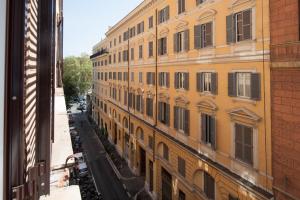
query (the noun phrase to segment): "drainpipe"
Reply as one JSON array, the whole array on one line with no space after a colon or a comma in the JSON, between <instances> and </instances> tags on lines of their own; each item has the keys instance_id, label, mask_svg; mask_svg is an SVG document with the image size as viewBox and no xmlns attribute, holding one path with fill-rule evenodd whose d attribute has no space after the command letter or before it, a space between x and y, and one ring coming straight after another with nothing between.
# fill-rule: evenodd
<instances>
[{"instance_id":1,"label":"drainpipe","mask_svg":"<svg viewBox=\"0 0 300 200\"><path fill-rule=\"evenodd\" d=\"M157 18L158 14L156 8L155 13L155 74L156 78L155 87L156 92L155 93L155 122L154 126L156 129L157 125L157 121L158 107L158 49L157 43L158 45L158 29L157 24L158 26ZM156 132L157 131L153 130L153 144L154 142L153 149L153 162L155 162L155 151L156 147L155 143L156 139Z\"/></svg>"}]
</instances>

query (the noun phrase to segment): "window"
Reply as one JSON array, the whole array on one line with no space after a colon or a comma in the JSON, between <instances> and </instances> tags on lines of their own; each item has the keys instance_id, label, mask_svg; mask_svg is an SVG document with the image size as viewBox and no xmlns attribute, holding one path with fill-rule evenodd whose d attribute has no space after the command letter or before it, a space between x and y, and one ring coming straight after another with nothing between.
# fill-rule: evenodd
<instances>
[{"instance_id":1,"label":"window","mask_svg":"<svg viewBox=\"0 0 300 200\"><path fill-rule=\"evenodd\" d=\"M113 72L113 80L116 80L116 72Z\"/></svg>"},{"instance_id":2,"label":"window","mask_svg":"<svg viewBox=\"0 0 300 200\"><path fill-rule=\"evenodd\" d=\"M129 32L127 31L123 33L123 41L127 41L129 38Z\"/></svg>"},{"instance_id":3,"label":"window","mask_svg":"<svg viewBox=\"0 0 300 200\"><path fill-rule=\"evenodd\" d=\"M170 122L170 116L169 118L170 112L170 105L164 102L158 102L158 120L162 123L169 126Z\"/></svg>"},{"instance_id":4,"label":"window","mask_svg":"<svg viewBox=\"0 0 300 200\"><path fill-rule=\"evenodd\" d=\"M159 56L167 54L167 39L165 36L164 38L160 38L158 41L158 55L161 55Z\"/></svg>"},{"instance_id":5,"label":"window","mask_svg":"<svg viewBox=\"0 0 300 200\"><path fill-rule=\"evenodd\" d=\"M128 81L128 72L123 72L123 81Z\"/></svg>"},{"instance_id":6,"label":"window","mask_svg":"<svg viewBox=\"0 0 300 200\"><path fill-rule=\"evenodd\" d=\"M147 72L147 84L150 85L155 85L155 72Z\"/></svg>"},{"instance_id":7,"label":"window","mask_svg":"<svg viewBox=\"0 0 300 200\"><path fill-rule=\"evenodd\" d=\"M134 72L131 72L130 77L132 82L134 82Z\"/></svg>"},{"instance_id":8,"label":"window","mask_svg":"<svg viewBox=\"0 0 300 200\"><path fill-rule=\"evenodd\" d=\"M130 133L133 134L134 134L134 123L132 121L130 124Z\"/></svg>"},{"instance_id":9,"label":"window","mask_svg":"<svg viewBox=\"0 0 300 200\"><path fill-rule=\"evenodd\" d=\"M206 114L201 113L201 138L202 142L209 145L210 146L214 149L216 149L216 121L214 117Z\"/></svg>"},{"instance_id":10,"label":"window","mask_svg":"<svg viewBox=\"0 0 300 200\"><path fill-rule=\"evenodd\" d=\"M228 95L231 97L238 97L250 99L255 100L260 100L260 74L258 73L242 72L239 72L235 73L229 73L228 76Z\"/></svg>"},{"instance_id":11,"label":"window","mask_svg":"<svg viewBox=\"0 0 300 200\"><path fill-rule=\"evenodd\" d=\"M227 43L233 43L242 41L252 39L252 13L251 9L233 14L226 17L226 25L227 39Z\"/></svg>"},{"instance_id":12,"label":"window","mask_svg":"<svg viewBox=\"0 0 300 200\"><path fill-rule=\"evenodd\" d=\"M179 52L188 51L189 49L189 30L184 30L186 31L179 32L174 34L174 52Z\"/></svg>"},{"instance_id":13,"label":"window","mask_svg":"<svg viewBox=\"0 0 300 200\"><path fill-rule=\"evenodd\" d=\"M133 28L130 28L129 33L130 31L130 38L134 37L135 35L135 27L131 27Z\"/></svg>"},{"instance_id":14,"label":"window","mask_svg":"<svg viewBox=\"0 0 300 200\"><path fill-rule=\"evenodd\" d=\"M152 16L148 18L149 28L149 29L153 28L153 16Z\"/></svg>"},{"instance_id":15,"label":"window","mask_svg":"<svg viewBox=\"0 0 300 200\"><path fill-rule=\"evenodd\" d=\"M143 33L144 31L144 22L140 22L142 23L137 24L137 34Z\"/></svg>"},{"instance_id":16,"label":"window","mask_svg":"<svg viewBox=\"0 0 300 200\"><path fill-rule=\"evenodd\" d=\"M120 63L122 58L121 57L121 52L119 52L118 55L118 62Z\"/></svg>"},{"instance_id":17,"label":"window","mask_svg":"<svg viewBox=\"0 0 300 200\"><path fill-rule=\"evenodd\" d=\"M179 191L179 195L178 193L179 197L178 195L178 200L185 200L186 198L185 193L180 190Z\"/></svg>"},{"instance_id":18,"label":"window","mask_svg":"<svg viewBox=\"0 0 300 200\"><path fill-rule=\"evenodd\" d=\"M123 53L123 62L127 62L128 60L128 50L124 50Z\"/></svg>"},{"instance_id":19,"label":"window","mask_svg":"<svg viewBox=\"0 0 300 200\"><path fill-rule=\"evenodd\" d=\"M185 177L185 172L186 174L185 169L185 160L183 158L179 157L178 158L178 172L181 176Z\"/></svg>"},{"instance_id":20,"label":"window","mask_svg":"<svg viewBox=\"0 0 300 200\"><path fill-rule=\"evenodd\" d=\"M169 149L167 145L163 143L163 157L165 160L169 160Z\"/></svg>"},{"instance_id":21,"label":"window","mask_svg":"<svg viewBox=\"0 0 300 200\"><path fill-rule=\"evenodd\" d=\"M114 54L113 57L113 62L116 63L116 54Z\"/></svg>"},{"instance_id":22,"label":"window","mask_svg":"<svg viewBox=\"0 0 300 200\"><path fill-rule=\"evenodd\" d=\"M168 6L164 8L158 12L158 22L159 24L164 22L168 20L169 20L169 6Z\"/></svg>"},{"instance_id":23,"label":"window","mask_svg":"<svg viewBox=\"0 0 300 200\"><path fill-rule=\"evenodd\" d=\"M141 72L139 72L138 77L139 83L142 83L143 81L143 73Z\"/></svg>"},{"instance_id":24,"label":"window","mask_svg":"<svg viewBox=\"0 0 300 200\"><path fill-rule=\"evenodd\" d=\"M111 81L112 77L112 72L109 72L109 78Z\"/></svg>"},{"instance_id":25,"label":"window","mask_svg":"<svg viewBox=\"0 0 300 200\"><path fill-rule=\"evenodd\" d=\"M116 46L117 40L118 39L114 38L114 46Z\"/></svg>"},{"instance_id":26,"label":"window","mask_svg":"<svg viewBox=\"0 0 300 200\"><path fill-rule=\"evenodd\" d=\"M127 100L128 96L127 95L127 91L124 91L124 103L125 107L127 104Z\"/></svg>"},{"instance_id":27,"label":"window","mask_svg":"<svg viewBox=\"0 0 300 200\"><path fill-rule=\"evenodd\" d=\"M185 12L185 0L178 0L178 14L180 14L184 12Z\"/></svg>"},{"instance_id":28,"label":"window","mask_svg":"<svg viewBox=\"0 0 300 200\"><path fill-rule=\"evenodd\" d=\"M142 95L136 95L136 110L141 113L145 112L144 111L144 104L143 100Z\"/></svg>"},{"instance_id":29,"label":"window","mask_svg":"<svg viewBox=\"0 0 300 200\"><path fill-rule=\"evenodd\" d=\"M141 44L139 47L139 59L142 59L143 57L143 46Z\"/></svg>"},{"instance_id":30,"label":"window","mask_svg":"<svg viewBox=\"0 0 300 200\"><path fill-rule=\"evenodd\" d=\"M153 42L152 41L148 43L148 53L149 51L148 55L149 57L153 57Z\"/></svg>"},{"instance_id":31,"label":"window","mask_svg":"<svg viewBox=\"0 0 300 200\"><path fill-rule=\"evenodd\" d=\"M105 72L105 81L107 81L107 72Z\"/></svg>"},{"instance_id":32,"label":"window","mask_svg":"<svg viewBox=\"0 0 300 200\"><path fill-rule=\"evenodd\" d=\"M189 135L189 110L186 109L181 107L174 106L174 128L180 132L185 134L188 135Z\"/></svg>"},{"instance_id":33,"label":"window","mask_svg":"<svg viewBox=\"0 0 300 200\"><path fill-rule=\"evenodd\" d=\"M183 89L188 90L189 88L189 73L181 72L176 72L175 75L175 89Z\"/></svg>"},{"instance_id":34,"label":"window","mask_svg":"<svg viewBox=\"0 0 300 200\"><path fill-rule=\"evenodd\" d=\"M122 37L123 36L119 35L119 43L123 42L122 41Z\"/></svg>"},{"instance_id":35,"label":"window","mask_svg":"<svg viewBox=\"0 0 300 200\"><path fill-rule=\"evenodd\" d=\"M151 98L146 98L146 113L148 117L153 117L153 99Z\"/></svg>"},{"instance_id":36,"label":"window","mask_svg":"<svg viewBox=\"0 0 300 200\"><path fill-rule=\"evenodd\" d=\"M204 172L204 192L206 196L209 200L214 200L215 198L215 181L213 177L209 174L206 172Z\"/></svg>"},{"instance_id":37,"label":"window","mask_svg":"<svg viewBox=\"0 0 300 200\"><path fill-rule=\"evenodd\" d=\"M149 148L153 150L154 145L154 141L152 136L148 136L148 144Z\"/></svg>"},{"instance_id":38,"label":"window","mask_svg":"<svg viewBox=\"0 0 300 200\"><path fill-rule=\"evenodd\" d=\"M121 97L122 93L121 95L121 89L119 89L119 97L118 95L119 99L118 99L120 103L121 101Z\"/></svg>"},{"instance_id":39,"label":"window","mask_svg":"<svg viewBox=\"0 0 300 200\"><path fill-rule=\"evenodd\" d=\"M165 72L160 72L159 75L159 86L164 87L170 88L169 87L169 78L170 80L169 75L169 73Z\"/></svg>"},{"instance_id":40,"label":"window","mask_svg":"<svg viewBox=\"0 0 300 200\"><path fill-rule=\"evenodd\" d=\"M135 108L135 94L131 92L130 91L128 98L128 106L133 109Z\"/></svg>"},{"instance_id":41,"label":"window","mask_svg":"<svg viewBox=\"0 0 300 200\"><path fill-rule=\"evenodd\" d=\"M122 81L122 72L118 72L118 80L121 81Z\"/></svg>"},{"instance_id":42,"label":"window","mask_svg":"<svg viewBox=\"0 0 300 200\"><path fill-rule=\"evenodd\" d=\"M253 164L253 131L252 127L248 127L240 124L235 124L235 156L238 160L242 160L241 161L251 165Z\"/></svg>"},{"instance_id":43,"label":"window","mask_svg":"<svg viewBox=\"0 0 300 200\"><path fill-rule=\"evenodd\" d=\"M217 92L217 75L218 74L209 72L205 72L203 73L197 73L197 91L202 92L209 92L213 94L216 94Z\"/></svg>"},{"instance_id":44,"label":"window","mask_svg":"<svg viewBox=\"0 0 300 200\"><path fill-rule=\"evenodd\" d=\"M134 60L134 48L131 48L131 60Z\"/></svg>"},{"instance_id":45,"label":"window","mask_svg":"<svg viewBox=\"0 0 300 200\"><path fill-rule=\"evenodd\" d=\"M198 25L194 27L194 44L196 49L198 49L208 47L213 45L213 41L212 22L209 22L209 23Z\"/></svg>"}]
</instances>

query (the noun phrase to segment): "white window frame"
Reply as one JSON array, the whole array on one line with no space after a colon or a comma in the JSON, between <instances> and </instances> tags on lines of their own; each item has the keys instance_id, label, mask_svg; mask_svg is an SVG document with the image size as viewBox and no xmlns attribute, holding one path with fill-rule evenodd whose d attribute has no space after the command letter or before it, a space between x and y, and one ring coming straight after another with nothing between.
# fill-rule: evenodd
<instances>
[{"instance_id":1,"label":"white window frame","mask_svg":"<svg viewBox=\"0 0 300 200\"><path fill-rule=\"evenodd\" d=\"M245 98L250 99L251 97L251 72L238 72L236 75L236 83L237 97ZM249 82L249 90L247 95L247 86ZM241 91L239 86L241 83L242 87L242 91ZM249 79L249 80L246 79L250 78Z\"/></svg>"},{"instance_id":2,"label":"white window frame","mask_svg":"<svg viewBox=\"0 0 300 200\"><path fill-rule=\"evenodd\" d=\"M139 83L142 83L143 81L143 73L141 72L140 71L138 75L139 77Z\"/></svg>"},{"instance_id":3,"label":"white window frame","mask_svg":"<svg viewBox=\"0 0 300 200\"><path fill-rule=\"evenodd\" d=\"M210 72L205 72L201 75L203 75L202 80L203 78L203 92L211 92L212 90L212 78L211 80L212 76L212 73Z\"/></svg>"},{"instance_id":4,"label":"white window frame","mask_svg":"<svg viewBox=\"0 0 300 200\"><path fill-rule=\"evenodd\" d=\"M185 73L183 72L178 72L178 81L177 79L178 83L178 89L185 89L184 85L185 87Z\"/></svg>"},{"instance_id":5,"label":"white window frame","mask_svg":"<svg viewBox=\"0 0 300 200\"><path fill-rule=\"evenodd\" d=\"M178 41L175 41L179 43L177 44L178 46L178 52L183 52L184 50L185 36L184 31L180 32L178 34Z\"/></svg>"},{"instance_id":6,"label":"white window frame","mask_svg":"<svg viewBox=\"0 0 300 200\"><path fill-rule=\"evenodd\" d=\"M167 72L161 72L161 86L163 87L167 87Z\"/></svg>"},{"instance_id":7,"label":"white window frame","mask_svg":"<svg viewBox=\"0 0 300 200\"><path fill-rule=\"evenodd\" d=\"M179 132L185 133L184 128L185 118L184 120L185 109L180 107L178 107L178 117L177 115L178 119L178 128Z\"/></svg>"}]
</instances>

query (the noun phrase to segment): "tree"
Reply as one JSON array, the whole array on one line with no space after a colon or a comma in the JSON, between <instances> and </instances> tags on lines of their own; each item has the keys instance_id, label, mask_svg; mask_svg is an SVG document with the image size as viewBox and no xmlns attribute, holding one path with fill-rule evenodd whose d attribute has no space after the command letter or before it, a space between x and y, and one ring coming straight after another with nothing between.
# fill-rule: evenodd
<instances>
[{"instance_id":1,"label":"tree","mask_svg":"<svg viewBox=\"0 0 300 200\"><path fill-rule=\"evenodd\" d=\"M63 82L67 106L69 106L71 100L81 95L85 95L91 88L92 82L92 64L87 54L82 54L82 55L78 57L72 56L67 57L64 59L64 63Z\"/></svg>"}]
</instances>

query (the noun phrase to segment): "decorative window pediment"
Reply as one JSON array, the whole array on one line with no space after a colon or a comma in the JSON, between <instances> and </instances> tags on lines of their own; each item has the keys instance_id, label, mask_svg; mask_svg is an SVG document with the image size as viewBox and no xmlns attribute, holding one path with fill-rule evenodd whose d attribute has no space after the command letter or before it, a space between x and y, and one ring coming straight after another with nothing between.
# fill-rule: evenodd
<instances>
[{"instance_id":1,"label":"decorative window pediment","mask_svg":"<svg viewBox=\"0 0 300 200\"><path fill-rule=\"evenodd\" d=\"M168 102L170 98L170 95L167 93L159 93L158 96L159 100L163 102Z\"/></svg>"},{"instance_id":2,"label":"decorative window pediment","mask_svg":"<svg viewBox=\"0 0 300 200\"><path fill-rule=\"evenodd\" d=\"M120 89L123 87L121 86L123 85L119 84L116 86Z\"/></svg>"},{"instance_id":3,"label":"decorative window pediment","mask_svg":"<svg viewBox=\"0 0 300 200\"><path fill-rule=\"evenodd\" d=\"M140 45L144 43L144 38L140 38L139 40L138 38L138 44Z\"/></svg>"},{"instance_id":4,"label":"decorative window pediment","mask_svg":"<svg viewBox=\"0 0 300 200\"><path fill-rule=\"evenodd\" d=\"M151 91L147 91L146 93L147 97L152 98L154 98L155 94Z\"/></svg>"},{"instance_id":5,"label":"decorative window pediment","mask_svg":"<svg viewBox=\"0 0 300 200\"><path fill-rule=\"evenodd\" d=\"M164 28L163 27L161 31L160 29L159 36L162 37L166 37L168 35L169 31L169 29L165 27Z\"/></svg>"},{"instance_id":6,"label":"decorative window pediment","mask_svg":"<svg viewBox=\"0 0 300 200\"><path fill-rule=\"evenodd\" d=\"M138 94L143 94L144 93L144 89L142 88L138 88L137 91Z\"/></svg>"},{"instance_id":7,"label":"decorative window pediment","mask_svg":"<svg viewBox=\"0 0 300 200\"><path fill-rule=\"evenodd\" d=\"M232 121L239 122L253 126L257 125L257 124L261 119L262 118L255 113L246 108L235 108L237 109L233 109L227 112L230 116Z\"/></svg>"},{"instance_id":8,"label":"decorative window pediment","mask_svg":"<svg viewBox=\"0 0 300 200\"><path fill-rule=\"evenodd\" d=\"M152 41L155 40L155 35L152 33L150 34L149 35L147 38L148 41Z\"/></svg>"},{"instance_id":9,"label":"decorative window pediment","mask_svg":"<svg viewBox=\"0 0 300 200\"><path fill-rule=\"evenodd\" d=\"M180 95L182 96L175 97L175 103L177 106L186 107L190 102L187 97Z\"/></svg>"},{"instance_id":10,"label":"decorative window pediment","mask_svg":"<svg viewBox=\"0 0 300 200\"><path fill-rule=\"evenodd\" d=\"M129 88L129 92L133 92L134 93L135 92L135 88L131 87Z\"/></svg>"},{"instance_id":11,"label":"decorative window pediment","mask_svg":"<svg viewBox=\"0 0 300 200\"><path fill-rule=\"evenodd\" d=\"M229 3L229 8L235 8L239 6L245 6L243 5L252 6L250 7L254 6L255 2L255 0L232 0L230 4Z\"/></svg>"},{"instance_id":12,"label":"decorative window pediment","mask_svg":"<svg viewBox=\"0 0 300 200\"><path fill-rule=\"evenodd\" d=\"M217 11L213 9L209 9L204 12L200 14L201 15L197 17L197 21L202 22L205 20L212 20L217 13Z\"/></svg>"},{"instance_id":13,"label":"decorative window pediment","mask_svg":"<svg viewBox=\"0 0 300 200\"><path fill-rule=\"evenodd\" d=\"M127 91L128 87L124 85L125 86L122 86L125 91L126 89Z\"/></svg>"},{"instance_id":14,"label":"decorative window pediment","mask_svg":"<svg viewBox=\"0 0 300 200\"><path fill-rule=\"evenodd\" d=\"M203 100L199 102L198 101L197 106L200 112L209 113L207 114L212 114L216 112L218 108L217 107L217 106L213 101L209 100Z\"/></svg>"},{"instance_id":15,"label":"decorative window pediment","mask_svg":"<svg viewBox=\"0 0 300 200\"><path fill-rule=\"evenodd\" d=\"M187 29L188 29L188 23L189 25L188 21L183 20L179 20L181 21L176 25L175 30L176 28L176 32L183 31Z\"/></svg>"}]
</instances>

